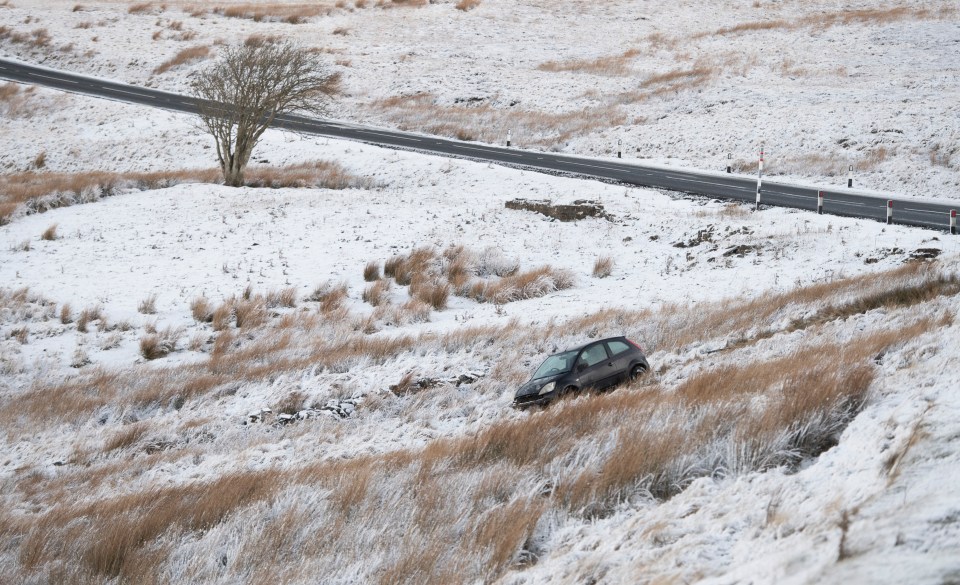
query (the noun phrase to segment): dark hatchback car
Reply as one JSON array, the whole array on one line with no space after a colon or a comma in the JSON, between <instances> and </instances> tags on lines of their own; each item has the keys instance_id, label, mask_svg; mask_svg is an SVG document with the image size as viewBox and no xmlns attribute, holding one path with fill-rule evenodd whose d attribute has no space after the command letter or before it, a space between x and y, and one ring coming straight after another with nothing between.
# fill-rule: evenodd
<instances>
[{"instance_id":1,"label":"dark hatchback car","mask_svg":"<svg viewBox=\"0 0 960 585\"><path fill-rule=\"evenodd\" d=\"M640 347L625 337L614 337L593 342L549 356L540 366L529 380L517 390L513 405L521 408L536 405L543 405L569 393L587 389L601 390L637 377L649 369L649 364Z\"/></svg>"}]
</instances>

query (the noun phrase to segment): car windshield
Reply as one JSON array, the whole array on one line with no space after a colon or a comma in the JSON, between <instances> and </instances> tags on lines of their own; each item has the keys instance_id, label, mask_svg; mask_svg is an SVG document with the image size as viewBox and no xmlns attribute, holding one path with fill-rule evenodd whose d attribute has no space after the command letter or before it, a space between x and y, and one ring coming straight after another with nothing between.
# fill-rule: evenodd
<instances>
[{"instance_id":1,"label":"car windshield","mask_svg":"<svg viewBox=\"0 0 960 585\"><path fill-rule=\"evenodd\" d=\"M534 380L550 376L558 375L570 371L577 354L576 350L561 353L548 357L536 371L532 378Z\"/></svg>"}]
</instances>

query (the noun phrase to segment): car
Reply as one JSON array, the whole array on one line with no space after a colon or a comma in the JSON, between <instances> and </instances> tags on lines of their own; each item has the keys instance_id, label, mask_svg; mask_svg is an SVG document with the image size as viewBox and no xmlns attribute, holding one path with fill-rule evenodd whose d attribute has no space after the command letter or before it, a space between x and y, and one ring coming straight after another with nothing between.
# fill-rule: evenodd
<instances>
[{"instance_id":1,"label":"car","mask_svg":"<svg viewBox=\"0 0 960 585\"><path fill-rule=\"evenodd\" d=\"M595 341L549 356L536 370L529 381L523 384L516 392L513 405L519 408L548 404L559 397L589 389L602 390L636 378L649 369L649 364L640 346L626 337L620 336Z\"/></svg>"}]
</instances>

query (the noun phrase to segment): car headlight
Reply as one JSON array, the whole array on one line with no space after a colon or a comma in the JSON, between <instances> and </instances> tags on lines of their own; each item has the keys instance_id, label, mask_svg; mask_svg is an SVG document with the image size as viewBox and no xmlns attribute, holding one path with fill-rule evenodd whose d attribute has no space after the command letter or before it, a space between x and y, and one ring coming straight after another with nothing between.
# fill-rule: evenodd
<instances>
[{"instance_id":1,"label":"car headlight","mask_svg":"<svg viewBox=\"0 0 960 585\"><path fill-rule=\"evenodd\" d=\"M554 381L546 384L542 387L538 393L538 395L542 395L546 394L550 392L555 388L556 382Z\"/></svg>"}]
</instances>

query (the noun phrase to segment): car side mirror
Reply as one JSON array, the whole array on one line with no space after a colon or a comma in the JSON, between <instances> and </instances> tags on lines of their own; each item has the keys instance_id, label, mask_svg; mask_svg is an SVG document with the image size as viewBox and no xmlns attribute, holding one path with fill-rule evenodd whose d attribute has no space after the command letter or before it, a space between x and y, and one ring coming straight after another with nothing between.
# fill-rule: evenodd
<instances>
[{"instance_id":1,"label":"car side mirror","mask_svg":"<svg viewBox=\"0 0 960 585\"><path fill-rule=\"evenodd\" d=\"M576 369L578 373L584 371L587 367L588 366L584 363L582 362L577 365Z\"/></svg>"}]
</instances>

